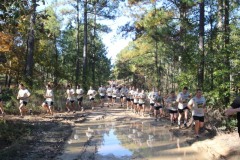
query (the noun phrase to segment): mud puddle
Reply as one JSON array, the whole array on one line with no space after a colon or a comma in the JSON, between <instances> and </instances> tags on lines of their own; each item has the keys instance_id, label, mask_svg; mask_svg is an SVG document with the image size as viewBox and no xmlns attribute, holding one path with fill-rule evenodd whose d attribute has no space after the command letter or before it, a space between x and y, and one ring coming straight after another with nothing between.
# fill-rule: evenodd
<instances>
[{"instance_id":1,"label":"mud puddle","mask_svg":"<svg viewBox=\"0 0 240 160\"><path fill-rule=\"evenodd\" d=\"M65 146L65 149L63 153L58 159L71 160L75 159L104 160L125 160L129 159L148 160L153 160L158 159L165 160L200 160L209 159L202 152L198 152L189 146L186 142L186 137L175 137L172 132L169 131L169 128L164 127L160 122L155 122L147 120L137 120L139 121L124 122L104 122L100 123L94 122L88 122L75 127L72 135Z\"/></svg>"}]
</instances>

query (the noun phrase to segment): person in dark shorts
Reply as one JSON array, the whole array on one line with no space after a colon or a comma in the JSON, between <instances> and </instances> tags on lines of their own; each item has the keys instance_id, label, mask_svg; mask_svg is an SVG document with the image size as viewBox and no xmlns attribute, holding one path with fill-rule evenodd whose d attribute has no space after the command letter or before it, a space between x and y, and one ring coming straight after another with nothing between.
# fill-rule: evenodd
<instances>
[{"instance_id":1,"label":"person in dark shorts","mask_svg":"<svg viewBox=\"0 0 240 160\"><path fill-rule=\"evenodd\" d=\"M92 110L94 110L95 106L95 97L97 94L97 93L90 85L90 89L88 90L87 94L89 97L89 99L91 103Z\"/></svg>"},{"instance_id":2,"label":"person in dark shorts","mask_svg":"<svg viewBox=\"0 0 240 160\"><path fill-rule=\"evenodd\" d=\"M80 111L84 111L84 107L82 105L84 91L81 87L80 85L77 85L76 91L77 99L78 108L82 110Z\"/></svg>"},{"instance_id":3,"label":"person in dark shorts","mask_svg":"<svg viewBox=\"0 0 240 160\"><path fill-rule=\"evenodd\" d=\"M174 122L178 121L177 120L177 113L178 115L177 111L178 113L177 101L176 103L177 96L176 96L174 91L171 91L170 96L166 99L167 107L169 111L170 117L171 125L174 125Z\"/></svg>"},{"instance_id":4,"label":"person in dark shorts","mask_svg":"<svg viewBox=\"0 0 240 160\"><path fill-rule=\"evenodd\" d=\"M66 107L68 111L68 114L71 110L69 104L71 104L71 108L73 109L73 113L75 113L75 103L74 105L75 100L74 96L75 92L74 89L73 89L71 84L69 84L68 83L66 92L67 98L66 103Z\"/></svg>"},{"instance_id":5,"label":"person in dark shorts","mask_svg":"<svg viewBox=\"0 0 240 160\"><path fill-rule=\"evenodd\" d=\"M110 105L110 103L113 107L112 96L113 90L112 86L109 86L107 89L106 94L107 92L108 102L108 108Z\"/></svg>"},{"instance_id":6,"label":"person in dark shorts","mask_svg":"<svg viewBox=\"0 0 240 160\"><path fill-rule=\"evenodd\" d=\"M98 90L98 92L100 96L100 101L101 105L100 103L102 109L103 106L104 108L104 102L106 91L105 87L102 85L101 85Z\"/></svg>"},{"instance_id":7,"label":"person in dark shorts","mask_svg":"<svg viewBox=\"0 0 240 160\"><path fill-rule=\"evenodd\" d=\"M187 127L188 111L189 111L187 105L189 101L190 95L188 91L188 87L184 87L182 92L179 93L177 97L178 107L178 126L180 129L181 121L181 120L184 115L184 126Z\"/></svg>"},{"instance_id":8,"label":"person in dark shorts","mask_svg":"<svg viewBox=\"0 0 240 160\"><path fill-rule=\"evenodd\" d=\"M30 96L31 95L29 91L27 90L29 89L26 89L23 83L20 83L19 85L19 89L17 97L17 99L21 100L18 102L20 102L19 109L20 113L20 117L23 118L23 114L24 108L27 104Z\"/></svg>"},{"instance_id":9,"label":"person in dark shorts","mask_svg":"<svg viewBox=\"0 0 240 160\"><path fill-rule=\"evenodd\" d=\"M52 110L53 104L53 89L52 91L51 86L49 83L46 87L46 92L44 96L44 98L46 98L44 102L42 103L42 107L43 107L48 111L46 112L52 115L53 115L53 108Z\"/></svg>"},{"instance_id":10,"label":"person in dark shorts","mask_svg":"<svg viewBox=\"0 0 240 160\"><path fill-rule=\"evenodd\" d=\"M154 109L154 113L155 121L159 121L163 113L163 109L164 103L163 97L158 94L155 98ZM158 117L159 115L159 119Z\"/></svg>"},{"instance_id":11,"label":"person in dark shorts","mask_svg":"<svg viewBox=\"0 0 240 160\"><path fill-rule=\"evenodd\" d=\"M230 116L236 114L237 114L237 124L239 136L240 138L240 96L239 96L235 98L233 102L232 102L230 106L231 106L230 108L225 111L225 115Z\"/></svg>"},{"instance_id":12,"label":"person in dark shorts","mask_svg":"<svg viewBox=\"0 0 240 160\"><path fill-rule=\"evenodd\" d=\"M127 103L126 101L127 106L127 110L129 110L131 105L130 95L131 87L129 87L128 91L127 89L126 99Z\"/></svg>"},{"instance_id":13,"label":"person in dark shorts","mask_svg":"<svg viewBox=\"0 0 240 160\"><path fill-rule=\"evenodd\" d=\"M124 85L120 90L120 97L121 107L125 105L126 98L128 93L128 90L126 86Z\"/></svg>"},{"instance_id":14,"label":"person in dark shorts","mask_svg":"<svg viewBox=\"0 0 240 160\"><path fill-rule=\"evenodd\" d=\"M195 124L195 137L198 138L199 138L200 134L199 136L199 131L202 127L203 129L204 123L204 115L206 111L206 101L204 97L202 95L202 91L201 89L197 89L196 94L188 103L188 107L192 110L192 113Z\"/></svg>"}]
</instances>

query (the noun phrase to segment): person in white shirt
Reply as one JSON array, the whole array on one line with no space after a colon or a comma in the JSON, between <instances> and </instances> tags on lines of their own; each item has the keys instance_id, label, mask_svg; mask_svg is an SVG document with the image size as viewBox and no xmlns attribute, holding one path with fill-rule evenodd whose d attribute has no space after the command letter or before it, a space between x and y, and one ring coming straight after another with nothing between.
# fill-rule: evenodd
<instances>
[{"instance_id":1,"label":"person in white shirt","mask_svg":"<svg viewBox=\"0 0 240 160\"><path fill-rule=\"evenodd\" d=\"M154 102L155 102L154 105L154 111L155 121L161 120L160 119L163 114L164 99L163 98L161 95L161 93L159 90L158 95L155 95ZM159 115L159 119L158 117Z\"/></svg>"},{"instance_id":2,"label":"person in white shirt","mask_svg":"<svg viewBox=\"0 0 240 160\"><path fill-rule=\"evenodd\" d=\"M188 88L186 87L184 87L182 92L179 93L177 97L178 107L178 113L179 111L178 120L178 127L180 128L181 123L181 119L184 112L184 126L187 127L187 126L186 122L187 124L188 109L187 104L189 100L190 96L188 90Z\"/></svg>"},{"instance_id":3,"label":"person in white shirt","mask_svg":"<svg viewBox=\"0 0 240 160\"><path fill-rule=\"evenodd\" d=\"M89 97L89 99L91 103L92 111L95 107L95 100L94 102L95 98L95 95L96 97L97 93L90 85L90 88L87 93L87 94Z\"/></svg>"},{"instance_id":4,"label":"person in white shirt","mask_svg":"<svg viewBox=\"0 0 240 160\"><path fill-rule=\"evenodd\" d=\"M80 85L77 85L76 91L78 106L78 108L82 110L80 111L84 111L84 107L82 105L84 91L81 87Z\"/></svg>"},{"instance_id":5,"label":"person in white shirt","mask_svg":"<svg viewBox=\"0 0 240 160\"><path fill-rule=\"evenodd\" d=\"M126 99L127 103L127 109L128 111L131 105L130 95L131 87L128 88L130 89L127 89Z\"/></svg>"},{"instance_id":6,"label":"person in white shirt","mask_svg":"<svg viewBox=\"0 0 240 160\"><path fill-rule=\"evenodd\" d=\"M142 90L141 93L138 94L139 99L138 103L139 109L138 107L138 112L143 116L144 116L145 108L145 103L146 95L144 90Z\"/></svg>"},{"instance_id":7,"label":"person in white shirt","mask_svg":"<svg viewBox=\"0 0 240 160\"><path fill-rule=\"evenodd\" d=\"M120 97L121 107L124 106L128 92L128 90L126 86L124 85L120 90Z\"/></svg>"},{"instance_id":8,"label":"person in white shirt","mask_svg":"<svg viewBox=\"0 0 240 160\"><path fill-rule=\"evenodd\" d=\"M156 98L158 95L158 93L154 87L153 87L152 91L148 94L148 99L150 100L150 104L149 113L150 116L153 115L154 110L154 106Z\"/></svg>"},{"instance_id":9,"label":"person in white shirt","mask_svg":"<svg viewBox=\"0 0 240 160\"><path fill-rule=\"evenodd\" d=\"M176 103L177 96L176 96L174 91L171 91L170 96L166 99L167 107L169 111L170 115L170 119L172 126L176 120L177 122L177 113L178 109L177 102Z\"/></svg>"},{"instance_id":10,"label":"person in white shirt","mask_svg":"<svg viewBox=\"0 0 240 160\"><path fill-rule=\"evenodd\" d=\"M192 114L195 124L195 135L198 139L199 135L199 131L202 127L203 129L204 123L204 115L206 111L206 101L204 97L202 95L202 91L201 89L197 89L195 97L192 98L188 103L188 107L192 110Z\"/></svg>"},{"instance_id":11,"label":"person in white shirt","mask_svg":"<svg viewBox=\"0 0 240 160\"><path fill-rule=\"evenodd\" d=\"M112 96L112 104L115 105L116 103L117 96L119 93L119 91L117 87L113 87Z\"/></svg>"},{"instance_id":12,"label":"person in white shirt","mask_svg":"<svg viewBox=\"0 0 240 160\"><path fill-rule=\"evenodd\" d=\"M71 108L73 109L73 113L75 113L75 106L74 101L75 103L75 97L74 96L75 92L70 83L69 85L68 83L66 92L67 98L66 103L66 107L68 111L68 114L71 110L69 104L71 104Z\"/></svg>"},{"instance_id":13,"label":"person in white shirt","mask_svg":"<svg viewBox=\"0 0 240 160\"><path fill-rule=\"evenodd\" d=\"M110 102L113 106L112 99L112 95L113 89L109 84L109 88L108 86L106 93L107 91L108 103L108 108L110 106Z\"/></svg>"},{"instance_id":14,"label":"person in white shirt","mask_svg":"<svg viewBox=\"0 0 240 160\"><path fill-rule=\"evenodd\" d=\"M53 92L51 88L51 86L49 83L46 87L46 93L44 94L44 98L45 98L47 99L43 102L42 107L46 109L48 114L49 112L52 116L53 114L53 109L52 111L53 101Z\"/></svg>"},{"instance_id":15,"label":"person in white shirt","mask_svg":"<svg viewBox=\"0 0 240 160\"><path fill-rule=\"evenodd\" d=\"M25 88L24 84L20 83L22 84L19 84L19 89L17 97L17 99L21 100L19 101L20 103L19 109L20 113L20 117L24 118L23 117L23 112L24 108L27 104L30 96L31 95L29 91L27 91L29 90Z\"/></svg>"},{"instance_id":16,"label":"person in white shirt","mask_svg":"<svg viewBox=\"0 0 240 160\"><path fill-rule=\"evenodd\" d=\"M133 94L133 98L134 110L135 113L138 113L138 105L139 95L138 97L139 93L138 87Z\"/></svg>"},{"instance_id":17,"label":"person in white shirt","mask_svg":"<svg viewBox=\"0 0 240 160\"><path fill-rule=\"evenodd\" d=\"M133 85L130 91L129 90L130 97L131 105L130 109L133 110L134 110L134 97L135 89Z\"/></svg>"},{"instance_id":18,"label":"person in white shirt","mask_svg":"<svg viewBox=\"0 0 240 160\"><path fill-rule=\"evenodd\" d=\"M106 91L105 87L104 87L102 84L98 90L99 96L100 94L101 108L104 107L104 102Z\"/></svg>"}]
</instances>

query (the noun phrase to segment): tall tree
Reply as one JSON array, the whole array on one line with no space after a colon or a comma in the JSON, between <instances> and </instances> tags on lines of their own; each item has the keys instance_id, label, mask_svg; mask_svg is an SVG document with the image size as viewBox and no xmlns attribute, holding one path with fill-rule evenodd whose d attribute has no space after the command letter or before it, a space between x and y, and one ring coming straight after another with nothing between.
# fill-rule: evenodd
<instances>
[{"instance_id":1,"label":"tall tree","mask_svg":"<svg viewBox=\"0 0 240 160\"><path fill-rule=\"evenodd\" d=\"M200 19L199 20L199 46L200 62L198 72L198 87L202 89L203 89L204 77L204 68L205 62L204 45L204 27L205 23L203 22L205 22L204 13L205 10L204 9L205 3L204 5L204 0L202 0L199 4Z\"/></svg>"}]
</instances>

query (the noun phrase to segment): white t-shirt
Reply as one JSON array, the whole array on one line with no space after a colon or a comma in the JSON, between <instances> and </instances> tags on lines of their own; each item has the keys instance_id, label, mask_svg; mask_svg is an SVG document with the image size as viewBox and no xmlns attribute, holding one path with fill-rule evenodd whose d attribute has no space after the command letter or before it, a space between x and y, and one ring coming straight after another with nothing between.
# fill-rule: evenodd
<instances>
[{"instance_id":1,"label":"white t-shirt","mask_svg":"<svg viewBox=\"0 0 240 160\"><path fill-rule=\"evenodd\" d=\"M50 102L53 101L53 90L51 89L47 89L46 92L45 96L49 98L45 98L47 99L45 100Z\"/></svg>"},{"instance_id":2,"label":"white t-shirt","mask_svg":"<svg viewBox=\"0 0 240 160\"><path fill-rule=\"evenodd\" d=\"M158 93L157 92L153 92L153 91L149 93L148 97L150 101L151 104L155 103L156 99L158 95Z\"/></svg>"},{"instance_id":3,"label":"white t-shirt","mask_svg":"<svg viewBox=\"0 0 240 160\"><path fill-rule=\"evenodd\" d=\"M119 92L120 91L116 88L113 88L112 95L112 97L117 97L117 96Z\"/></svg>"},{"instance_id":4,"label":"white t-shirt","mask_svg":"<svg viewBox=\"0 0 240 160\"><path fill-rule=\"evenodd\" d=\"M107 96L112 96L113 88L109 87L111 88L108 88L106 92L107 92Z\"/></svg>"},{"instance_id":5,"label":"white t-shirt","mask_svg":"<svg viewBox=\"0 0 240 160\"><path fill-rule=\"evenodd\" d=\"M67 99L70 100L74 100L74 93L75 95L74 89L67 89L66 94L67 92Z\"/></svg>"},{"instance_id":6,"label":"white t-shirt","mask_svg":"<svg viewBox=\"0 0 240 160\"><path fill-rule=\"evenodd\" d=\"M140 98L138 98L139 92L137 91L136 90L133 94L134 103L138 103L138 99Z\"/></svg>"},{"instance_id":7,"label":"white t-shirt","mask_svg":"<svg viewBox=\"0 0 240 160\"><path fill-rule=\"evenodd\" d=\"M89 99L95 98L96 94L97 94L95 90L91 89L90 90L89 89L87 94L89 97Z\"/></svg>"},{"instance_id":8,"label":"white t-shirt","mask_svg":"<svg viewBox=\"0 0 240 160\"><path fill-rule=\"evenodd\" d=\"M77 97L78 99L82 97L83 97L84 90L81 88L77 89L76 90Z\"/></svg>"},{"instance_id":9,"label":"white t-shirt","mask_svg":"<svg viewBox=\"0 0 240 160\"><path fill-rule=\"evenodd\" d=\"M180 109L184 109L186 106L187 108L187 106L189 99L189 93L188 92L185 94L182 93L184 92L180 92L177 97L178 107ZM181 99L182 102L180 102Z\"/></svg>"},{"instance_id":10,"label":"white t-shirt","mask_svg":"<svg viewBox=\"0 0 240 160\"><path fill-rule=\"evenodd\" d=\"M122 96L127 96L128 92L128 89L124 87L123 88L122 87L120 91L121 95Z\"/></svg>"},{"instance_id":11,"label":"white t-shirt","mask_svg":"<svg viewBox=\"0 0 240 160\"><path fill-rule=\"evenodd\" d=\"M197 98L196 96L192 98L188 103L188 105L192 105L192 115L195 116L204 116L204 108L202 107L205 107L206 101L204 97L202 96L199 98Z\"/></svg>"},{"instance_id":12,"label":"white t-shirt","mask_svg":"<svg viewBox=\"0 0 240 160\"><path fill-rule=\"evenodd\" d=\"M131 99L133 99L135 91L134 90L130 90L129 93L130 100Z\"/></svg>"},{"instance_id":13,"label":"white t-shirt","mask_svg":"<svg viewBox=\"0 0 240 160\"><path fill-rule=\"evenodd\" d=\"M20 99L20 103L24 102L22 101L28 102L29 98L28 97L30 96L30 92L26 89L20 89L18 93L18 98Z\"/></svg>"},{"instance_id":14,"label":"white t-shirt","mask_svg":"<svg viewBox=\"0 0 240 160\"><path fill-rule=\"evenodd\" d=\"M169 96L166 101L167 103L168 109L175 111L176 111L178 106L176 100L178 99L176 98L178 97L174 96L175 97Z\"/></svg>"},{"instance_id":15,"label":"white t-shirt","mask_svg":"<svg viewBox=\"0 0 240 160\"><path fill-rule=\"evenodd\" d=\"M146 95L145 93L140 93L138 94L139 100L139 104L144 104L145 103Z\"/></svg>"},{"instance_id":16,"label":"white t-shirt","mask_svg":"<svg viewBox=\"0 0 240 160\"><path fill-rule=\"evenodd\" d=\"M98 91L100 95L101 96L105 96L106 92L106 89L104 87L100 87Z\"/></svg>"}]
</instances>

